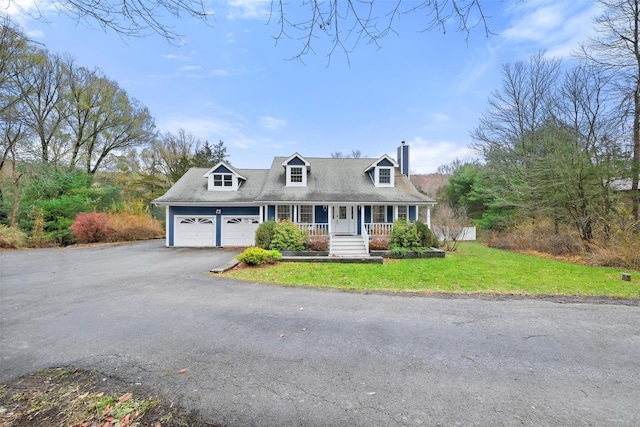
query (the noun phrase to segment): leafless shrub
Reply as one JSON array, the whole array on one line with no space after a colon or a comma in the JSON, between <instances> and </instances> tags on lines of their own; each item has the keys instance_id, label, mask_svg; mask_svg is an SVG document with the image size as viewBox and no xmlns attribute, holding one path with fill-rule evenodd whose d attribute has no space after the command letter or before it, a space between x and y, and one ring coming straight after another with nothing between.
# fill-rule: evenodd
<instances>
[{"instance_id":1,"label":"leafless shrub","mask_svg":"<svg viewBox=\"0 0 640 427\"><path fill-rule=\"evenodd\" d=\"M466 213L466 207L462 206L456 209L447 204L438 205L431 223L431 228L435 235L447 251L456 251L460 243L459 239L463 236L464 228L470 224L470 220Z\"/></svg>"},{"instance_id":2,"label":"leafless shrub","mask_svg":"<svg viewBox=\"0 0 640 427\"><path fill-rule=\"evenodd\" d=\"M371 236L371 241L370 239L369 246L370 250L389 250L390 244L390 236L380 235Z\"/></svg>"},{"instance_id":3,"label":"leafless shrub","mask_svg":"<svg viewBox=\"0 0 640 427\"><path fill-rule=\"evenodd\" d=\"M313 251L329 251L329 237L320 235L308 235L306 239L306 246L308 250Z\"/></svg>"},{"instance_id":4,"label":"leafless shrub","mask_svg":"<svg viewBox=\"0 0 640 427\"><path fill-rule=\"evenodd\" d=\"M521 224L511 231L490 234L487 238L487 245L494 248L517 251L532 251L545 253L557 256L578 255L584 253L585 247L579 236L572 229L564 228L558 228L553 224L546 220L538 220L538 221Z\"/></svg>"}]
</instances>

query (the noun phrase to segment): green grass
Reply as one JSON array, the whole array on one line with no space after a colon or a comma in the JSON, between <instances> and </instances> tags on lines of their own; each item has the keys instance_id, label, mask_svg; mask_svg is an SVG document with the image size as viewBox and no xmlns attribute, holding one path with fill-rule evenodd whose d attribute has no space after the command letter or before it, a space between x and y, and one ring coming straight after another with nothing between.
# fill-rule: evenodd
<instances>
[{"instance_id":1,"label":"green grass","mask_svg":"<svg viewBox=\"0 0 640 427\"><path fill-rule=\"evenodd\" d=\"M387 291L437 293L441 292L456 293L484 293L538 295L602 296L628 298L640 298L640 272L633 273L631 282L621 281L620 274L623 270L611 268L593 267L488 248L475 242L461 244L457 252L447 253L445 258L391 260L382 264L298 263L280 263L276 265L241 269L226 273L226 277L256 282L365 291Z\"/></svg>"}]
</instances>

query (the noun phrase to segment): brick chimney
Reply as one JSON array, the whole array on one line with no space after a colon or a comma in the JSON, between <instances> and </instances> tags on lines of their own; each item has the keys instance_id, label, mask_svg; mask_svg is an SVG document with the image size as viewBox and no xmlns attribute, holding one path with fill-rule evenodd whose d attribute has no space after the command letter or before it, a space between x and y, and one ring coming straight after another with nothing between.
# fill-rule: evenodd
<instances>
[{"instance_id":1,"label":"brick chimney","mask_svg":"<svg viewBox=\"0 0 640 427\"><path fill-rule=\"evenodd\" d=\"M403 140L397 150L397 164L398 162L400 172L409 178L409 146Z\"/></svg>"}]
</instances>

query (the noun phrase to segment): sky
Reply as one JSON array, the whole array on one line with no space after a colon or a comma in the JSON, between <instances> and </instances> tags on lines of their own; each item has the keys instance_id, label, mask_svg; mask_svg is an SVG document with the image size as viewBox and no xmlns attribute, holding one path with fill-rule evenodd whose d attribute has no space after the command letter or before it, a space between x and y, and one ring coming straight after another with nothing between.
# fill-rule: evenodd
<instances>
[{"instance_id":1,"label":"sky","mask_svg":"<svg viewBox=\"0 0 640 427\"><path fill-rule=\"evenodd\" d=\"M349 153L358 149L364 157L378 158L386 153L394 157L401 140L410 145L410 173L434 173L438 167L456 160L470 160L476 156L470 147L470 132L476 127L492 91L499 89L503 64L526 60L540 50L571 63L575 51L593 32L593 20L601 11L594 0L481 0L492 35L487 36L482 28L475 28L468 36L456 31L456 22L448 23L445 32L438 28L428 31L423 12L401 13L391 32L376 45L361 42L347 54L339 49L331 54L328 39L314 39L314 51L296 59L304 45L298 34L275 41L280 29L276 18L269 20L270 0L206 0L214 17L207 23L191 18L166 19L182 37L178 43L170 43L158 35L129 39L90 22L77 22L49 6L48 0L0 0L0 13L8 14L33 40L43 44L50 52L72 55L80 66L101 69L109 79L116 81L131 96L149 108L159 132L174 132L183 129L204 141L224 141L231 164L239 168L269 168L274 156L330 157L333 152ZM302 2L290 1L287 18L293 21L305 19ZM35 3L46 20L35 19L25 12L34 12ZM382 15L389 9L387 0L377 0ZM404 11L419 3L408 1L401 6Z\"/></svg>"}]
</instances>

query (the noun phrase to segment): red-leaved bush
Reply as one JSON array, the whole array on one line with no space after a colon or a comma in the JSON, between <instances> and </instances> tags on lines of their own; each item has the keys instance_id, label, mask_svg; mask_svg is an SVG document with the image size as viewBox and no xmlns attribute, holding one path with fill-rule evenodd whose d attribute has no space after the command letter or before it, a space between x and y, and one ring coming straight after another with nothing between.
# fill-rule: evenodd
<instances>
[{"instance_id":1,"label":"red-leaved bush","mask_svg":"<svg viewBox=\"0 0 640 427\"><path fill-rule=\"evenodd\" d=\"M92 212L90 213L81 213L77 215L74 222L70 227L78 241L82 243L88 243L105 242L109 241L115 236L116 232L110 225L110 215L99 212Z\"/></svg>"},{"instance_id":2,"label":"red-leaved bush","mask_svg":"<svg viewBox=\"0 0 640 427\"><path fill-rule=\"evenodd\" d=\"M91 243L125 241L144 240L162 237L164 233L164 229L159 221L152 218L148 215L141 214L115 213L110 214L97 212L78 214L74 222L70 227L75 236L76 240L81 243Z\"/></svg>"}]
</instances>

